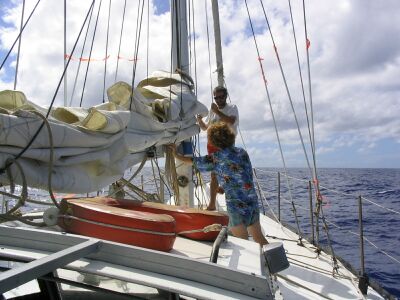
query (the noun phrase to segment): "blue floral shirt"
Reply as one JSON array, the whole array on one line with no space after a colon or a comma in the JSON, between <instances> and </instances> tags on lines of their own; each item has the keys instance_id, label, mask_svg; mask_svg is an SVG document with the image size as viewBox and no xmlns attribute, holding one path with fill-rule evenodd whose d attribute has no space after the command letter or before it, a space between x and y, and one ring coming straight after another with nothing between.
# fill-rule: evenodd
<instances>
[{"instance_id":1,"label":"blue floral shirt","mask_svg":"<svg viewBox=\"0 0 400 300\"><path fill-rule=\"evenodd\" d=\"M193 160L194 166L201 172L211 171L216 173L219 185L224 188L226 201L228 212L231 211L239 213L244 216L248 216L251 215L255 208L258 208L258 198L254 186L251 162L247 153L244 149L232 146L221 150L210 155L199 157L194 157Z\"/></svg>"}]
</instances>

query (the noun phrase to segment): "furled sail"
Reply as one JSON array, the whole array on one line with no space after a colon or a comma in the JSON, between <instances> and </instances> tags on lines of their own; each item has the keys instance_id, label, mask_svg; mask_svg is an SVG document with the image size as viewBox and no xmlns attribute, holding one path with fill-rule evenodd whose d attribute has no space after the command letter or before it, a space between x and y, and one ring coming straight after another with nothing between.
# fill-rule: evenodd
<instances>
[{"instance_id":1,"label":"furled sail","mask_svg":"<svg viewBox=\"0 0 400 300\"><path fill-rule=\"evenodd\" d=\"M13 163L9 168L11 172L3 172L0 176L0 184L7 185L12 181L21 185L25 176L28 186L48 189L48 177L52 155L52 189L59 192L74 193L84 193L99 190L122 177L126 169L142 161L149 147L182 141L198 133L199 129L194 115L207 113L207 108L199 102L193 92L193 84L189 77L176 73L158 71L139 83L133 94L131 86L124 82L118 82L106 90L110 101L90 108L62 107L53 108L47 120L50 130L45 125L29 148L18 160L23 173ZM0 168L4 168L8 160L19 154L32 138L44 120L37 113L45 115L48 110L29 101L22 92L5 90L0 92ZM53 147L50 146L49 130L53 141Z\"/></svg>"}]
</instances>

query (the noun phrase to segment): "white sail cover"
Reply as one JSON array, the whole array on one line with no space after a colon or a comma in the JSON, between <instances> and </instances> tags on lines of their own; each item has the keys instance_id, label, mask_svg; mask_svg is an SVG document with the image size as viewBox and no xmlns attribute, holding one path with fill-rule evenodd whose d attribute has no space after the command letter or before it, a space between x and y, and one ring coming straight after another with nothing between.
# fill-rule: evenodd
<instances>
[{"instance_id":1,"label":"white sail cover","mask_svg":"<svg viewBox=\"0 0 400 300\"><path fill-rule=\"evenodd\" d=\"M125 170L142 161L149 147L182 141L198 133L199 129L195 119L196 114L207 115L207 108L195 98L191 78L162 71L156 71L148 78L139 83L133 93L130 85L124 82L119 82L110 87L107 91L109 102L89 108L63 107L53 108L48 118L53 142L53 150L52 187L54 191L69 193L84 193L98 190L121 178ZM46 115L47 109L28 101L22 92L6 90L0 92L0 169L5 167L7 159L13 158L23 150L44 121L34 111ZM22 168L23 175L14 163L10 167L12 181L21 185L24 176L29 186L48 190L48 176L51 153L49 131L45 125L30 147L17 161ZM5 171L0 176L0 186L10 184L10 176Z\"/></svg>"}]
</instances>

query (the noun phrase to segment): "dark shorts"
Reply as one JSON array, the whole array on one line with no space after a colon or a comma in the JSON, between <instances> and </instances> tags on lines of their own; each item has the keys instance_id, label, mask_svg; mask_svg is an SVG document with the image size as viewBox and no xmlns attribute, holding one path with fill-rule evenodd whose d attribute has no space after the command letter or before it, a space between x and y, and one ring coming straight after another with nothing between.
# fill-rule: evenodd
<instances>
[{"instance_id":1,"label":"dark shorts","mask_svg":"<svg viewBox=\"0 0 400 300\"><path fill-rule=\"evenodd\" d=\"M255 207L249 215L243 215L238 212L234 211L232 211L228 209L229 221L229 227L234 227L242 224L246 226L247 227L252 225L259 221L259 216L260 212L258 207Z\"/></svg>"}]
</instances>

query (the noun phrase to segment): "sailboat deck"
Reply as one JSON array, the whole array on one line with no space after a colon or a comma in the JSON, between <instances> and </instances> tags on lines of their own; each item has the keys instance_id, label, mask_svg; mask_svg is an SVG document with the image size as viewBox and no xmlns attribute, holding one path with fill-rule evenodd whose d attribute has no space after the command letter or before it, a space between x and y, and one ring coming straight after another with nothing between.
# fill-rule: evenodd
<instances>
[{"instance_id":1,"label":"sailboat deck","mask_svg":"<svg viewBox=\"0 0 400 300\"><path fill-rule=\"evenodd\" d=\"M219 253L218 264L208 263L209 257L212 247L211 243L199 242L178 237L173 251L166 253L104 241L101 241L101 246L97 252L79 259L73 260L62 268L57 268L58 275L66 277L71 276L70 280L80 281L78 277L79 273L101 276L108 280L97 282L101 286L105 288L111 285L116 285L110 279L152 288L200 299L268 299L270 295L266 277L261 275L262 272L258 245L251 242L229 237L228 242L223 244ZM11 228L0 225L1 257L13 260L27 262L44 259L53 253L91 239L73 235L26 228Z\"/></svg>"},{"instance_id":2,"label":"sailboat deck","mask_svg":"<svg viewBox=\"0 0 400 300\"><path fill-rule=\"evenodd\" d=\"M283 243L290 264L289 268L280 272L277 278L277 282L284 299L382 299L384 298L369 286L367 295L362 295L358 288L358 278L353 274L338 260L338 271L333 277L333 265L332 256L322 251L319 255L315 252L316 247L303 239L304 246L298 245L298 235L274 220L261 214L260 219L261 225L266 234L275 238L269 238L269 242L274 242L278 241Z\"/></svg>"}]
</instances>

